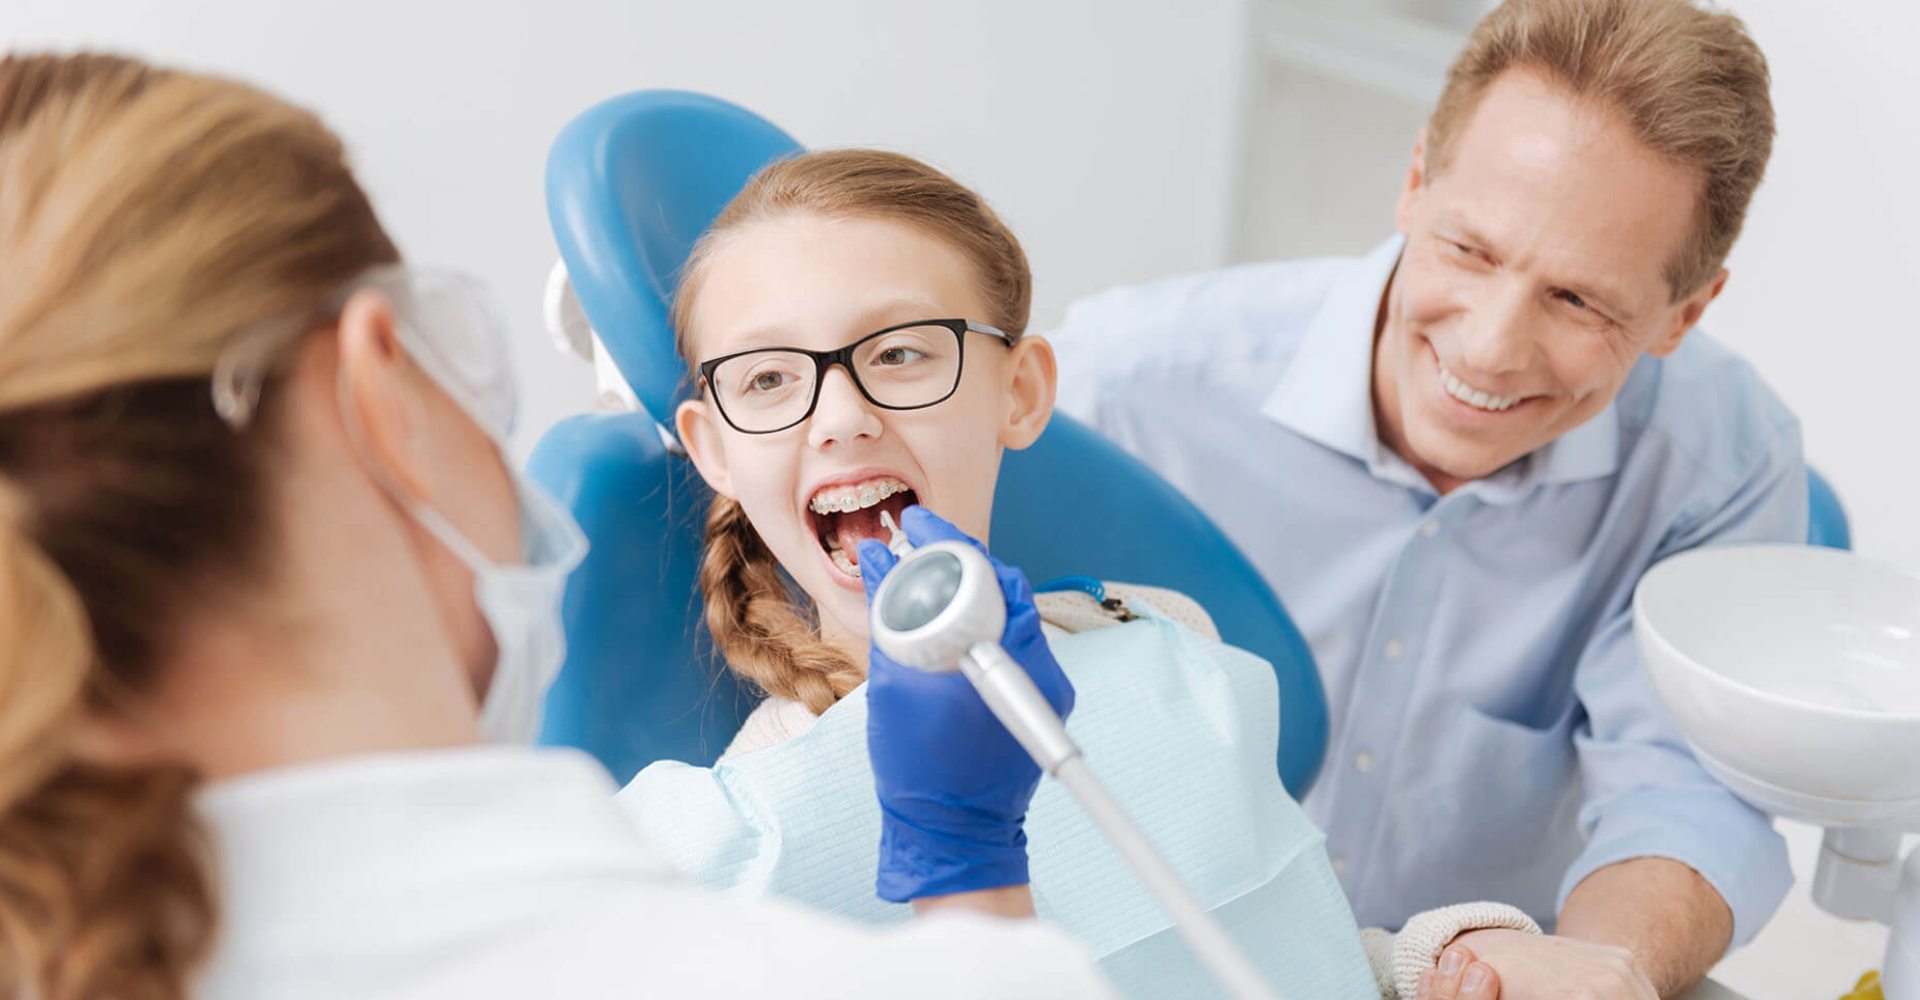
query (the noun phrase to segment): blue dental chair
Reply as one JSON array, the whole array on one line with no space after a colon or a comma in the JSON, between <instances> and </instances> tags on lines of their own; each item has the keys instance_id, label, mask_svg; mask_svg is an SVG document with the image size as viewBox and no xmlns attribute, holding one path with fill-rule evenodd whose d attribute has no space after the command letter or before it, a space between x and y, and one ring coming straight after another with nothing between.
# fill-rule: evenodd
<instances>
[{"instance_id":1,"label":"blue dental chair","mask_svg":"<svg viewBox=\"0 0 1920 1000\"><path fill-rule=\"evenodd\" d=\"M596 104L565 127L551 148L547 173L548 210L572 293L604 351L646 412L595 413L566 419L540 439L530 461L530 474L573 512L594 547L569 586L564 609L569 649L566 664L549 697L543 742L585 748L623 782L654 759L710 764L724 749L755 702L712 653L702 618L697 576L708 492L689 462L676 454L650 414L667 417L687 386L668 320L668 304L687 252L722 208L758 168L803 149L794 139L752 113L712 97L677 91L642 91ZM1326 701L1310 651L1278 600L1253 566L1193 504L1136 460L1065 415L1057 415L1036 445L1005 456L991 528L995 552L1040 582L1067 574L1148 583L1189 593L1212 615L1226 641L1264 656L1276 669L1282 698L1278 771L1293 794L1303 797L1321 765L1327 738Z\"/></svg>"}]
</instances>

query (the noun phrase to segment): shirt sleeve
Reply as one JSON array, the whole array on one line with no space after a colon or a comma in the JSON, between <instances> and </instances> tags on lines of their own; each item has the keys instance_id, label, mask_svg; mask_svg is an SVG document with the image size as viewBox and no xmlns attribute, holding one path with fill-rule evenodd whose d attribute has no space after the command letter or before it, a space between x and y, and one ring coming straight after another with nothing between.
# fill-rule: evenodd
<instances>
[{"instance_id":1,"label":"shirt sleeve","mask_svg":"<svg viewBox=\"0 0 1920 1000\"><path fill-rule=\"evenodd\" d=\"M1785 846L1766 815L1748 805L1711 777L1695 759L1646 677L1634 639L1630 599L1607 620L1584 651L1573 682L1586 717L1574 740L1585 789L1580 821L1589 843L1562 880L1558 900L1561 907L1576 884L1601 867L1639 857L1666 857L1688 865L1707 880L1728 904L1733 916L1732 948L1749 941L1775 911L1793 882ZM1808 523L1807 478L1797 424L1778 429L1762 457L1720 505L1675 526L1651 562L1700 546L1748 542L1804 542Z\"/></svg>"}]
</instances>

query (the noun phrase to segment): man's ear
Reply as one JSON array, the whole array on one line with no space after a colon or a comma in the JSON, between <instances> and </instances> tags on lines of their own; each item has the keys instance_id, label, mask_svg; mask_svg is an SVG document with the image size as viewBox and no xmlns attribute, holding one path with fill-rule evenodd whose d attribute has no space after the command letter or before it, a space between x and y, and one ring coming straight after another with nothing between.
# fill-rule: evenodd
<instances>
[{"instance_id":1,"label":"man's ear","mask_svg":"<svg viewBox=\"0 0 1920 1000\"><path fill-rule=\"evenodd\" d=\"M1430 179L1427 173L1426 156L1428 141L1427 129L1424 125L1417 134L1402 191L1397 202L1395 214L1397 230L1403 235L1410 233L1412 213L1420 195L1424 192Z\"/></svg>"},{"instance_id":2,"label":"man's ear","mask_svg":"<svg viewBox=\"0 0 1920 1000\"><path fill-rule=\"evenodd\" d=\"M731 498L735 496L731 488L731 480L721 440L720 416L703 398L694 398L683 402L676 408L674 421L676 433L703 480L718 494Z\"/></svg>"},{"instance_id":3,"label":"man's ear","mask_svg":"<svg viewBox=\"0 0 1920 1000\"><path fill-rule=\"evenodd\" d=\"M372 465L369 472L405 497L422 500L427 494L427 445L423 431L426 421L416 368L399 340L396 315L391 301L380 291L368 288L353 293L342 309L336 333L340 366L342 418L347 422L347 432L359 438L359 459Z\"/></svg>"},{"instance_id":4,"label":"man's ear","mask_svg":"<svg viewBox=\"0 0 1920 1000\"><path fill-rule=\"evenodd\" d=\"M1669 327L1661 333L1647 351L1655 357L1667 357L1678 349L1689 331L1696 327L1707 308L1723 290L1731 274L1723 267L1713 278L1685 300L1675 312Z\"/></svg>"},{"instance_id":5,"label":"man's ear","mask_svg":"<svg viewBox=\"0 0 1920 1000\"><path fill-rule=\"evenodd\" d=\"M1057 360L1049 342L1041 336L1024 336L1012 345L1008 360L1009 406L999 439L1004 447L1019 450L1030 446L1046 428L1054 408L1057 384Z\"/></svg>"}]
</instances>

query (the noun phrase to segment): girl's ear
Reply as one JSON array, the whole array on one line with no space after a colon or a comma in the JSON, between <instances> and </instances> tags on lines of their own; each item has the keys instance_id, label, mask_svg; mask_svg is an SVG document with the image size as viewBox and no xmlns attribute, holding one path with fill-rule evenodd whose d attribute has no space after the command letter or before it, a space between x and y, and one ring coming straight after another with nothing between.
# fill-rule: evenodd
<instances>
[{"instance_id":1,"label":"girl's ear","mask_svg":"<svg viewBox=\"0 0 1920 1000\"><path fill-rule=\"evenodd\" d=\"M731 480L720 436L723 432L719 426L719 416L704 399L694 398L680 404L675 411L675 431L702 478L716 493L729 498L736 497L731 488Z\"/></svg>"},{"instance_id":2,"label":"girl's ear","mask_svg":"<svg viewBox=\"0 0 1920 1000\"><path fill-rule=\"evenodd\" d=\"M1009 400L1008 412L1001 429L1000 440L1004 447L1019 450L1030 446L1046 428L1054 408L1057 383L1056 357L1049 342L1039 336L1023 336L1011 346L1008 362Z\"/></svg>"}]
</instances>

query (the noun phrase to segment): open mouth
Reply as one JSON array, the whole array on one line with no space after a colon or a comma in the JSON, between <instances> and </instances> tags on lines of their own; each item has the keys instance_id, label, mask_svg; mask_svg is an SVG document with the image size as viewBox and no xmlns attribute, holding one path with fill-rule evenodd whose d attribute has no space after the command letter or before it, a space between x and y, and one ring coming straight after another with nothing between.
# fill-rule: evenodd
<instances>
[{"instance_id":1,"label":"open mouth","mask_svg":"<svg viewBox=\"0 0 1920 1000\"><path fill-rule=\"evenodd\" d=\"M808 503L809 518L823 549L836 568L854 579L860 576L857 547L862 539L873 539L885 543L891 535L882 522L881 515L884 511L897 523L906 508L918 502L917 494L904 482L892 476L881 476L859 482L825 487L815 493Z\"/></svg>"}]
</instances>

